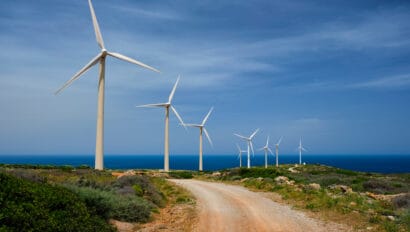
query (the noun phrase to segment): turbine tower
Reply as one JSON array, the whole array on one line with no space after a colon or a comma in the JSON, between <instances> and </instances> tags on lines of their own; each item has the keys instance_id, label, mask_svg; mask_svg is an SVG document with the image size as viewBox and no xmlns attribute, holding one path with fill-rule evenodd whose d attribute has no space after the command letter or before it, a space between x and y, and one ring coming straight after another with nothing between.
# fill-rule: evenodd
<instances>
[{"instance_id":1,"label":"turbine tower","mask_svg":"<svg viewBox=\"0 0 410 232\"><path fill-rule=\"evenodd\" d=\"M238 167L242 167L242 152L246 152L246 151L241 149L237 143L236 146L238 150L239 154L238 152L238 158L240 162L240 166Z\"/></svg>"},{"instance_id":2,"label":"turbine tower","mask_svg":"<svg viewBox=\"0 0 410 232\"><path fill-rule=\"evenodd\" d=\"M156 72L160 72L158 70L143 63L118 53L112 52L107 51L105 47L98 23L91 0L88 1L92 19L97 42L101 49L100 53L96 56L86 65L79 71L59 89L55 93L55 95L59 93L78 79L87 71L93 66L99 63L99 70L98 93L98 103L97 118L96 139L95 162L95 169L102 170L103 168L103 158L104 150L103 152L104 144L104 109L105 75L105 61L107 56L111 56L121 60L129 62L140 66L144 68L149 69Z\"/></svg>"},{"instance_id":3,"label":"turbine tower","mask_svg":"<svg viewBox=\"0 0 410 232\"><path fill-rule=\"evenodd\" d=\"M250 160L250 149L251 149L253 154L254 154L253 143L252 145L252 140L259 130L259 129L260 128L256 129L250 137L247 137L237 134L234 133L234 135L242 139L247 142L247 168L249 168L251 167Z\"/></svg>"},{"instance_id":4,"label":"turbine tower","mask_svg":"<svg viewBox=\"0 0 410 232\"><path fill-rule=\"evenodd\" d=\"M150 104L138 106L136 107L164 107L165 109L165 132L164 153L164 171L167 172L169 171L169 109L171 109L180 122L182 124L183 124L183 120L182 119L176 110L172 105L171 103L176 90L176 88L180 79L179 75L178 78L175 84L174 85L172 90L166 103Z\"/></svg>"},{"instance_id":5,"label":"turbine tower","mask_svg":"<svg viewBox=\"0 0 410 232\"><path fill-rule=\"evenodd\" d=\"M278 167L278 160L279 150L279 146L282 140L283 136L282 137L281 136L279 140L275 145L276 150L275 148L276 154L276 167Z\"/></svg>"},{"instance_id":6,"label":"turbine tower","mask_svg":"<svg viewBox=\"0 0 410 232\"><path fill-rule=\"evenodd\" d=\"M260 150L264 150L265 158L265 168L267 168L268 164L268 160L267 155L268 157L268 152L273 155L273 153L271 149L269 147L269 135L267 138L266 145L260 149L258 150L262 151Z\"/></svg>"},{"instance_id":7,"label":"turbine tower","mask_svg":"<svg viewBox=\"0 0 410 232\"><path fill-rule=\"evenodd\" d=\"M302 162L302 151L307 151L302 145L302 140L300 137L300 141L298 149L299 151L299 163L301 166Z\"/></svg>"},{"instance_id":8,"label":"turbine tower","mask_svg":"<svg viewBox=\"0 0 410 232\"><path fill-rule=\"evenodd\" d=\"M205 127L205 123L206 123L209 117L213 110L213 106L203 120L201 124L185 124L183 123L182 125L190 127L194 127L199 128L200 132L199 137L199 171L203 171L203 141L202 136L203 132L204 132L211 146L213 146L212 140L211 139Z\"/></svg>"}]
</instances>

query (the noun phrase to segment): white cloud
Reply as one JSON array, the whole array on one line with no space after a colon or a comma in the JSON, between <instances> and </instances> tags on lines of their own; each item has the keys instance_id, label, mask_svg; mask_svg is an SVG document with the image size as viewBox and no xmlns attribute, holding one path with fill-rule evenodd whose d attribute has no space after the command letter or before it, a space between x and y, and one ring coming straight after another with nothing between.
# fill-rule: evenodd
<instances>
[{"instance_id":1,"label":"white cloud","mask_svg":"<svg viewBox=\"0 0 410 232\"><path fill-rule=\"evenodd\" d=\"M398 88L402 88L409 87L410 85L410 74L403 74L405 75L400 75L390 76L372 80L367 81L354 84L349 87L356 88L371 88L384 89L389 88L387 89Z\"/></svg>"}]
</instances>

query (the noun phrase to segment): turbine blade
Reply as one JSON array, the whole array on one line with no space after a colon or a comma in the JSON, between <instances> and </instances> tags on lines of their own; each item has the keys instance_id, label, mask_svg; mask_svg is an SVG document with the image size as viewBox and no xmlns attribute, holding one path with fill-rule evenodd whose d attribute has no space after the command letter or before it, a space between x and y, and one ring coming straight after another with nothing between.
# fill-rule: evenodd
<instances>
[{"instance_id":1,"label":"turbine blade","mask_svg":"<svg viewBox=\"0 0 410 232\"><path fill-rule=\"evenodd\" d=\"M173 106L170 107L171 109L174 113L182 125L184 125L184 123L181 117Z\"/></svg>"},{"instance_id":2,"label":"turbine blade","mask_svg":"<svg viewBox=\"0 0 410 232\"><path fill-rule=\"evenodd\" d=\"M213 108L212 106L210 110L204 119L202 123L202 125L206 125L205 124L213 110Z\"/></svg>"},{"instance_id":3,"label":"turbine blade","mask_svg":"<svg viewBox=\"0 0 410 232\"><path fill-rule=\"evenodd\" d=\"M196 124L184 123L185 126L192 127L201 127L201 125Z\"/></svg>"},{"instance_id":4,"label":"turbine blade","mask_svg":"<svg viewBox=\"0 0 410 232\"><path fill-rule=\"evenodd\" d=\"M302 147L301 147L302 150L306 152L308 151L304 148Z\"/></svg>"},{"instance_id":5,"label":"turbine blade","mask_svg":"<svg viewBox=\"0 0 410 232\"><path fill-rule=\"evenodd\" d=\"M94 10L91 0L88 0L91 13L93 24L93 25L95 32L97 42L100 47L100 48L104 49L105 48L102 36L100 30L99 26Z\"/></svg>"},{"instance_id":6,"label":"turbine blade","mask_svg":"<svg viewBox=\"0 0 410 232\"><path fill-rule=\"evenodd\" d=\"M270 146L269 145L269 135L267 138L266 147Z\"/></svg>"},{"instance_id":7,"label":"turbine blade","mask_svg":"<svg viewBox=\"0 0 410 232\"><path fill-rule=\"evenodd\" d=\"M279 146L282 140L283 136L281 136L277 144Z\"/></svg>"},{"instance_id":8,"label":"turbine blade","mask_svg":"<svg viewBox=\"0 0 410 232\"><path fill-rule=\"evenodd\" d=\"M258 149L258 151L261 151L265 149L266 148L262 148Z\"/></svg>"},{"instance_id":9,"label":"turbine blade","mask_svg":"<svg viewBox=\"0 0 410 232\"><path fill-rule=\"evenodd\" d=\"M238 144L236 144L236 146L239 152L241 153L241 150Z\"/></svg>"},{"instance_id":10,"label":"turbine blade","mask_svg":"<svg viewBox=\"0 0 410 232\"><path fill-rule=\"evenodd\" d=\"M270 148L267 148L271 155L275 155L274 154Z\"/></svg>"},{"instance_id":11,"label":"turbine blade","mask_svg":"<svg viewBox=\"0 0 410 232\"><path fill-rule=\"evenodd\" d=\"M107 52L107 54L116 58L132 63L148 69L156 72L160 73L160 71L154 68L143 63L128 57L118 53L112 52Z\"/></svg>"},{"instance_id":12,"label":"turbine blade","mask_svg":"<svg viewBox=\"0 0 410 232\"><path fill-rule=\"evenodd\" d=\"M174 85L172 90L169 96L169 98L168 102L171 103L173 97L177 86L180 79L180 76L178 76L177 80Z\"/></svg>"},{"instance_id":13,"label":"turbine blade","mask_svg":"<svg viewBox=\"0 0 410 232\"><path fill-rule=\"evenodd\" d=\"M247 140L248 140L248 138L238 134L234 133L234 135L242 139Z\"/></svg>"},{"instance_id":14,"label":"turbine blade","mask_svg":"<svg viewBox=\"0 0 410 232\"><path fill-rule=\"evenodd\" d=\"M86 65L79 71L69 80L59 89L55 92L56 95L62 91L64 89L70 85L76 80L84 73L90 68L96 64L100 60L102 53L100 53L95 57Z\"/></svg>"},{"instance_id":15,"label":"turbine blade","mask_svg":"<svg viewBox=\"0 0 410 232\"><path fill-rule=\"evenodd\" d=\"M206 129L207 128L203 128L203 130L211 146L213 147L213 144L211 139Z\"/></svg>"},{"instance_id":16,"label":"turbine blade","mask_svg":"<svg viewBox=\"0 0 410 232\"><path fill-rule=\"evenodd\" d=\"M258 129L256 129L252 135L251 134L250 139L254 139L253 138L257 133L259 131L259 127Z\"/></svg>"},{"instance_id":17,"label":"turbine blade","mask_svg":"<svg viewBox=\"0 0 410 232\"><path fill-rule=\"evenodd\" d=\"M169 105L166 103L159 103L157 104L148 104L135 106L138 107L165 107Z\"/></svg>"},{"instance_id":18,"label":"turbine blade","mask_svg":"<svg viewBox=\"0 0 410 232\"><path fill-rule=\"evenodd\" d=\"M250 147L252 151L253 156L254 154L254 150L252 142L250 140L249 144L250 142Z\"/></svg>"}]
</instances>

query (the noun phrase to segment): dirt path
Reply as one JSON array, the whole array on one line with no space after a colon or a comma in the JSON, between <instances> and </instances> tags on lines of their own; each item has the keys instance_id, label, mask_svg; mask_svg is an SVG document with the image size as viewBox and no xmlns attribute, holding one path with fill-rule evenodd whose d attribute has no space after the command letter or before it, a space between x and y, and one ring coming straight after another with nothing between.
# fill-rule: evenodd
<instances>
[{"instance_id":1,"label":"dirt path","mask_svg":"<svg viewBox=\"0 0 410 232\"><path fill-rule=\"evenodd\" d=\"M233 231L237 232L242 231L267 231L271 232L276 231L290 231L294 232L299 231L327 231L350 231L344 226L333 223L327 223L314 219L310 218L303 213L292 209L288 206L282 205L262 196L262 194L252 192L242 187L218 183L193 180L181 180L171 180L192 192L197 200L199 222L195 231L211 231L215 232L222 231Z\"/></svg>"}]
</instances>

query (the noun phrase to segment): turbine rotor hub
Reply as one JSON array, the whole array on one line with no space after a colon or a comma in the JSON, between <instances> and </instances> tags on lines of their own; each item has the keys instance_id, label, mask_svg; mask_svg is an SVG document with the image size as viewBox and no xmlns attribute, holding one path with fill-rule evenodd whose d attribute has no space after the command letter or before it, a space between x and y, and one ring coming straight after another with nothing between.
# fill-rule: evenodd
<instances>
[{"instance_id":1,"label":"turbine rotor hub","mask_svg":"<svg viewBox=\"0 0 410 232\"><path fill-rule=\"evenodd\" d=\"M102 56L105 57L107 54L108 53L106 49L104 47L101 52L102 52Z\"/></svg>"}]
</instances>

